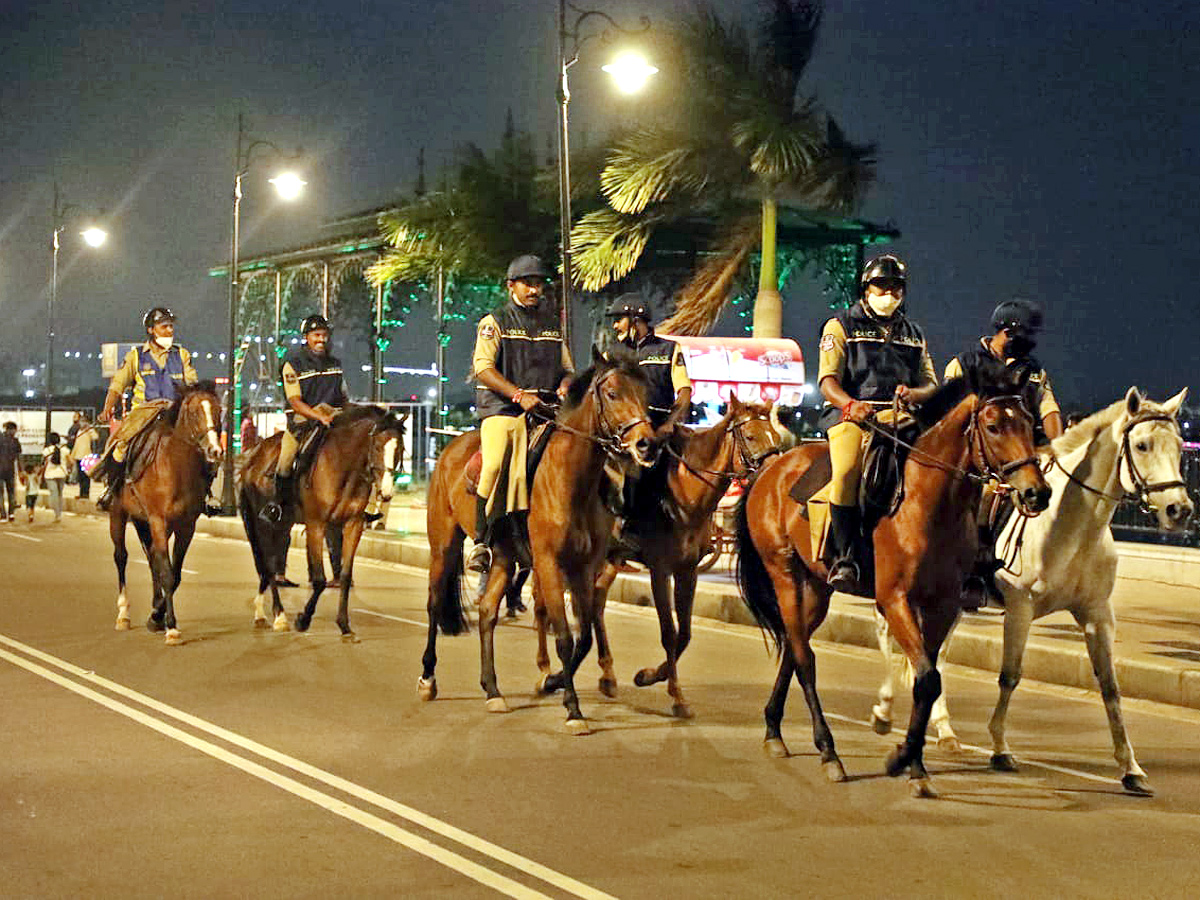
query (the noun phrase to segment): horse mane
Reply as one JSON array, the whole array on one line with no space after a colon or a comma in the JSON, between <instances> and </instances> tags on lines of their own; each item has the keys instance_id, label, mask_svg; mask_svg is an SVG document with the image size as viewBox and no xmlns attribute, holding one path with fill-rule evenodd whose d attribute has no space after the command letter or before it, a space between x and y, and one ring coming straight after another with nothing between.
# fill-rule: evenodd
<instances>
[{"instance_id":1,"label":"horse mane","mask_svg":"<svg viewBox=\"0 0 1200 900\"><path fill-rule=\"evenodd\" d=\"M355 404L346 407L334 417L330 429L334 430L349 427L364 420L370 420L374 422L381 421L389 412L381 406L370 404L359 405Z\"/></svg>"},{"instance_id":2,"label":"horse mane","mask_svg":"<svg viewBox=\"0 0 1200 900\"><path fill-rule=\"evenodd\" d=\"M628 377L645 385L647 381L645 374L633 357L622 354L607 360L597 361L574 377L568 386L562 409L562 414L570 413L579 407L586 397L588 391L595 379L615 369Z\"/></svg>"},{"instance_id":3,"label":"horse mane","mask_svg":"<svg viewBox=\"0 0 1200 900\"><path fill-rule=\"evenodd\" d=\"M163 419L172 426L176 425L184 401L192 395L198 393L216 394L216 386L213 380L204 380L192 385L185 385L179 388L176 398L163 415Z\"/></svg>"},{"instance_id":4,"label":"horse mane","mask_svg":"<svg viewBox=\"0 0 1200 900\"><path fill-rule=\"evenodd\" d=\"M990 357L984 357L965 371L963 377L950 379L941 385L937 391L913 414L923 431L929 429L955 408L968 396L972 394L985 398L1017 393L1020 388L1018 380L1003 362Z\"/></svg>"},{"instance_id":5,"label":"horse mane","mask_svg":"<svg viewBox=\"0 0 1200 900\"><path fill-rule=\"evenodd\" d=\"M1052 441L1052 448L1056 456L1062 456L1092 442L1101 431L1111 426L1119 417L1124 409L1126 401L1123 397L1066 429L1062 435Z\"/></svg>"}]
</instances>

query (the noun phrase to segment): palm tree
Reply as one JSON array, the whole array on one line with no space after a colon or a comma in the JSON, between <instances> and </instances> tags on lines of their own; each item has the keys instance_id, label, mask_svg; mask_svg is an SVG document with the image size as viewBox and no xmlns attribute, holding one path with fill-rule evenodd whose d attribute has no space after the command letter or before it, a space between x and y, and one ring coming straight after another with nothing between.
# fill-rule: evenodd
<instances>
[{"instance_id":1,"label":"palm tree","mask_svg":"<svg viewBox=\"0 0 1200 900\"><path fill-rule=\"evenodd\" d=\"M777 283L776 218L780 200L843 215L857 208L873 178L875 146L850 143L837 123L813 98L799 95L800 78L811 58L822 16L820 0L766 0L767 12L755 37L738 24L724 22L710 7L700 7L678 27L673 58L679 60L678 82L669 93L674 105L655 125L637 130L616 144L601 175L601 188L609 206L581 217L572 232L577 278L583 288L595 291L632 271L657 228L701 216L717 224L709 256L677 296L675 310L664 326L677 333L705 333L717 321L735 286L751 264L755 247L761 247L758 289L754 311L754 335L779 337L783 310Z\"/></svg>"}]
</instances>

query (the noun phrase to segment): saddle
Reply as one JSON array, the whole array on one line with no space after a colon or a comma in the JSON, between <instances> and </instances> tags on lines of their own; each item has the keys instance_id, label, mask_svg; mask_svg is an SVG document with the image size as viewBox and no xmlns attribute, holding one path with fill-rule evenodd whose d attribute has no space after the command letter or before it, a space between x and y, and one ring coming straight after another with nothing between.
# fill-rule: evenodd
<instances>
[{"instance_id":1,"label":"saddle","mask_svg":"<svg viewBox=\"0 0 1200 900\"><path fill-rule=\"evenodd\" d=\"M314 460L324 442L328 429L316 421L310 421L297 426L296 435L298 446L293 466L293 476L297 479L307 476Z\"/></svg>"},{"instance_id":2,"label":"saddle","mask_svg":"<svg viewBox=\"0 0 1200 900\"><path fill-rule=\"evenodd\" d=\"M530 485L554 428L554 422L540 422L529 434L527 442L526 469L527 480ZM472 494L476 493L482 469L482 450L477 450L469 460L464 470L464 485L466 492Z\"/></svg>"},{"instance_id":3,"label":"saddle","mask_svg":"<svg viewBox=\"0 0 1200 900\"><path fill-rule=\"evenodd\" d=\"M146 470L152 466L157 457L159 449L163 442L155 427L160 422L164 420L165 409L160 411L145 424L128 442L125 458L126 482L136 482Z\"/></svg>"}]
</instances>

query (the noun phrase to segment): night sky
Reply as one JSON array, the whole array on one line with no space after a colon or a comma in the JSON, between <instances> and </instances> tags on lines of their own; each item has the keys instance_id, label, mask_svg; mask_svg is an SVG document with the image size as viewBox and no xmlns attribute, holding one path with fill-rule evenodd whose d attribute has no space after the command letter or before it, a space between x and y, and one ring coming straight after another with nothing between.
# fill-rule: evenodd
<instances>
[{"instance_id":1,"label":"night sky","mask_svg":"<svg viewBox=\"0 0 1200 900\"><path fill-rule=\"evenodd\" d=\"M181 316L177 337L184 345L216 349L224 342L226 286L206 273L228 259L236 114L244 111L254 136L305 149L308 190L301 203L285 207L269 197L269 167L257 165L245 182L243 256L311 238L321 220L387 203L413 187L417 150L424 145L431 174L466 140L494 147L507 111L543 145L554 126L554 2L343 2L333 1L77 2L6 0L0 14L0 356L22 366L44 358L52 184L57 179L68 201L109 210L111 242L99 252L86 251L70 230L61 257L57 346L94 352L101 341L138 339L143 309L163 301ZM1194 234L1200 229L1199 70L1184 41L1200 24L1195 3L1025 2L968 5L920 0L828 1L822 38L805 84L838 117L852 138L880 143L879 179L861 215L897 224L905 236L893 247L910 261L910 311L926 330L937 367L983 334L992 306L1014 293L1040 300L1048 312L1041 354L1064 402L1087 409L1111 401L1134 382L1160 398L1188 384L1197 390ZM573 139L594 139L630 109L587 69L605 62L605 49L592 44L574 71ZM798 289L789 294L783 330L799 341L811 363L825 308ZM428 364L430 330L415 311L393 347L412 349L409 364ZM642 11L659 21L687 3L649 0L603 7L628 22ZM726 0L724 14L757 15L755 0Z\"/></svg>"}]
</instances>

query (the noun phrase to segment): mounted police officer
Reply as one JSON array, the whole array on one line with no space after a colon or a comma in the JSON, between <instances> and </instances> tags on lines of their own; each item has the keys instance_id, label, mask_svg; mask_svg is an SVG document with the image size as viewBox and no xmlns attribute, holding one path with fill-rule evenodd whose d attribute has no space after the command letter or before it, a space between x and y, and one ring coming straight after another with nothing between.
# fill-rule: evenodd
<instances>
[{"instance_id":1,"label":"mounted police officer","mask_svg":"<svg viewBox=\"0 0 1200 900\"><path fill-rule=\"evenodd\" d=\"M979 339L978 346L955 357L948 364L944 373L945 380L962 377L983 359L990 358L1002 361L1018 377L1028 376L1031 410L1034 414L1034 444L1041 448L1063 433L1062 415L1046 371L1032 355L1043 325L1043 311L1037 303L1019 297L1001 302L993 312L990 322L992 334ZM995 510L991 501L994 493L989 491L980 511L979 526L979 552L974 569L964 584L962 602L966 609L978 609L989 595L1000 598L992 577L999 565L995 555Z\"/></svg>"},{"instance_id":2,"label":"mounted police officer","mask_svg":"<svg viewBox=\"0 0 1200 900\"><path fill-rule=\"evenodd\" d=\"M133 388L133 406L109 441L102 462L94 471L104 474L107 484L104 492L96 501L97 510L107 511L125 476L125 458L129 442L177 399L179 387L196 384L198 377L188 350L174 343L175 316L169 308L157 306L148 310L143 319L147 340L127 353L120 368L111 380L99 418L102 423L110 422L113 411L127 390Z\"/></svg>"},{"instance_id":3,"label":"mounted police officer","mask_svg":"<svg viewBox=\"0 0 1200 900\"><path fill-rule=\"evenodd\" d=\"M649 383L648 414L659 438L664 439L672 433L677 425L685 421L690 410L692 386L679 345L675 342L657 335L652 324L652 314L637 293L627 293L615 298L606 311L606 317L612 320L612 328L617 342L629 348Z\"/></svg>"},{"instance_id":4,"label":"mounted police officer","mask_svg":"<svg viewBox=\"0 0 1200 900\"><path fill-rule=\"evenodd\" d=\"M491 524L502 514L527 508L527 492L510 491L510 497L492 497L501 479L506 457L513 475L507 482L523 485L526 444L525 414L554 403L565 389L572 368L569 351L563 340L557 306L545 295L552 274L540 257L525 254L511 261L506 273L507 304L482 318L478 326L472 369L476 383L476 411L480 421L482 464L477 490L476 546L467 567L482 572L490 563Z\"/></svg>"},{"instance_id":5,"label":"mounted police officer","mask_svg":"<svg viewBox=\"0 0 1200 900\"><path fill-rule=\"evenodd\" d=\"M905 301L907 282L906 265L894 255L884 255L867 263L860 276L860 300L825 323L819 345L819 386L826 403L819 426L828 433L832 466L830 494L830 537L833 560L828 581L834 589L853 593L861 590L861 571L855 553L862 529L858 497L861 476L864 422L892 406L895 397L907 403L920 403L936 389L936 375L922 330L907 318Z\"/></svg>"},{"instance_id":6,"label":"mounted police officer","mask_svg":"<svg viewBox=\"0 0 1200 900\"><path fill-rule=\"evenodd\" d=\"M263 509L261 515L270 522L282 521L284 503L289 501L293 477L293 468L300 441L315 426L329 426L337 412L347 405L348 399L341 362L329 353L330 325L323 316L314 314L304 319L301 328L304 344L286 354L281 369L284 392L290 408L287 414L287 428L283 434L274 479L274 497Z\"/></svg>"}]
</instances>

